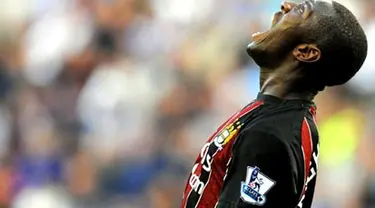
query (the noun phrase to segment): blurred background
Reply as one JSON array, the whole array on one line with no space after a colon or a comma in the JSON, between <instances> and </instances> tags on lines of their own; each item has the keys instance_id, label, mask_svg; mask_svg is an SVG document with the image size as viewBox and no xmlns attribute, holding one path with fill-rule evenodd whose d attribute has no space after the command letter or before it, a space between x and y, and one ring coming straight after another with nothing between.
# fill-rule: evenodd
<instances>
[{"instance_id":1,"label":"blurred background","mask_svg":"<svg viewBox=\"0 0 375 208\"><path fill-rule=\"evenodd\" d=\"M264 30L270 26L272 12L279 10L280 0L31 0L0 0L0 207L34 208L178 208L185 182L200 149L208 137L222 121L255 98L259 89L258 83L259 69L246 54L245 49L250 40L251 33ZM355 79L343 87L330 89L317 97L321 144L319 173L314 208L375 208L375 0L340 0L358 16L368 35L369 43L369 55L364 67Z\"/></svg>"}]
</instances>

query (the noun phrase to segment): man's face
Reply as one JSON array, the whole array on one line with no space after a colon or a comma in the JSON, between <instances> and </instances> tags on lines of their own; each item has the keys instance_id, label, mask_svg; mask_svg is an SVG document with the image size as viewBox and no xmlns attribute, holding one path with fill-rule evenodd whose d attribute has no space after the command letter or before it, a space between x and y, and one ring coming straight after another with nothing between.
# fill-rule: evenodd
<instances>
[{"instance_id":1,"label":"man's face","mask_svg":"<svg viewBox=\"0 0 375 208\"><path fill-rule=\"evenodd\" d=\"M285 57L288 54L299 44L303 44L302 38L307 29L316 23L316 18L318 11L318 4L322 5L326 8L332 7L332 2L327 0L309 0L298 4L289 2L283 2L281 5L281 11L275 13L273 17L271 27L268 31L255 33L252 36L252 42L248 45L247 52L255 61L260 67L276 67Z\"/></svg>"}]
</instances>

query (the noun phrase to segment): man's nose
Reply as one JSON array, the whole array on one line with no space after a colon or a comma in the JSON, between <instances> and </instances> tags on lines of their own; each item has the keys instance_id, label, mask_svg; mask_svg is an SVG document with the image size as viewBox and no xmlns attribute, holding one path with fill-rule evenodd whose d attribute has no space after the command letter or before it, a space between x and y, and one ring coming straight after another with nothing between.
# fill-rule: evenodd
<instances>
[{"instance_id":1,"label":"man's nose","mask_svg":"<svg viewBox=\"0 0 375 208\"><path fill-rule=\"evenodd\" d=\"M285 14L287 13L295 7L297 5L294 3L288 2L284 1L286 2L282 2L281 7L281 11Z\"/></svg>"}]
</instances>

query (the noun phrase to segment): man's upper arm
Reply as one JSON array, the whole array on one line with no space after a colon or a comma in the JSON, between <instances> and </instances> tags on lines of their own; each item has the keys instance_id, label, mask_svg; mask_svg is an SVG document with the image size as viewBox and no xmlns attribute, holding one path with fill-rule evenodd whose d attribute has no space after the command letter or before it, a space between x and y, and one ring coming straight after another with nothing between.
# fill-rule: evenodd
<instances>
[{"instance_id":1,"label":"man's upper arm","mask_svg":"<svg viewBox=\"0 0 375 208\"><path fill-rule=\"evenodd\" d=\"M238 142L233 150L233 160L222 190L217 208L242 207L251 208L261 206L264 208L287 207L293 207L298 199L296 188L296 180L293 174L290 155L286 146L275 134L261 130L247 130L240 135Z\"/></svg>"}]
</instances>

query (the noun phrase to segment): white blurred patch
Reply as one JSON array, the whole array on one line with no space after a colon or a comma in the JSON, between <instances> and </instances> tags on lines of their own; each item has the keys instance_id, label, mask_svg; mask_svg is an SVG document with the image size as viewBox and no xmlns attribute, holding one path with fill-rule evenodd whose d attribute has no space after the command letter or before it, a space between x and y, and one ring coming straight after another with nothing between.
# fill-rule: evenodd
<instances>
[{"instance_id":1,"label":"white blurred patch","mask_svg":"<svg viewBox=\"0 0 375 208\"><path fill-rule=\"evenodd\" d=\"M70 198L63 192L53 188L43 187L45 188L27 188L20 192L15 198L12 207L15 208L72 208L74 207L72 203Z\"/></svg>"},{"instance_id":2,"label":"white blurred patch","mask_svg":"<svg viewBox=\"0 0 375 208\"><path fill-rule=\"evenodd\" d=\"M152 2L156 13L159 18L169 20L175 22L189 23L189 22L202 19L207 15L208 15L213 7L212 7L214 0L203 0L205 1L197 0L189 0L185 1L181 0L153 0Z\"/></svg>"},{"instance_id":3,"label":"white blurred patch","mask_svg":"<svg viewBox=\"0 0 375 208\"><path fill-rule=\"evenodd\" d=\"M73 4L75 0L27 0L33 2L32 4L33 6L32 8L33 12L33 16L38 17L39 17L42 15L52 11L56 12L59 11L65 11Z\"/></svg>"},{"instance_id":4,"label":"white blurred patch","mask_svg":"<svg viewBox=\"0 0 375 208\"><path fill-rule=\"evenodd\" d=\"M32 1L17 0L1 0L0 5L1 10L0 15L0 24L10 24L8 25L14 24L18 24L24 22L29 19L31 14L32 14L31 5L32 5Z\"/></svg>"},{"instance_id":5,"label":"white blurred patch","mask_svg":"<svg viewBox=\"0 0 375 208\"><path fill-rule=\"evenodd\" d=\"M72 13L61 11L51 11L35 22L29 29L26 34L25 45L25 57L26 67L24 71L24 74L27 80L31 83L38 86L44 86L49 84L59 73L62 68L64 60L68 55L78 53L84 49L88 44L92 37L92 31L90 22L87 17L84 16L77 13Z\"/></svg>"},{"instance_id":6,"label":"white blurred patch","mask_svg":"<svg viewBox=\"0 0 375 208\"><path fill-rule=\"evenodd\" d=\"M123 154L142 154L148 152L143 148L143 152L137 151L140 147L139 146L151 144L145 136L149 129L148 124L152 119L152 110L155 104L155 91L148 67L136 64L132 64L122 61L103 64L96 69L89 79L82 91L78 101L77 112L80 118L87 129L87 137L82 141L82 145L95 151L111 152L115 151L119 151Z\"/></svg>"}]
</instances>

